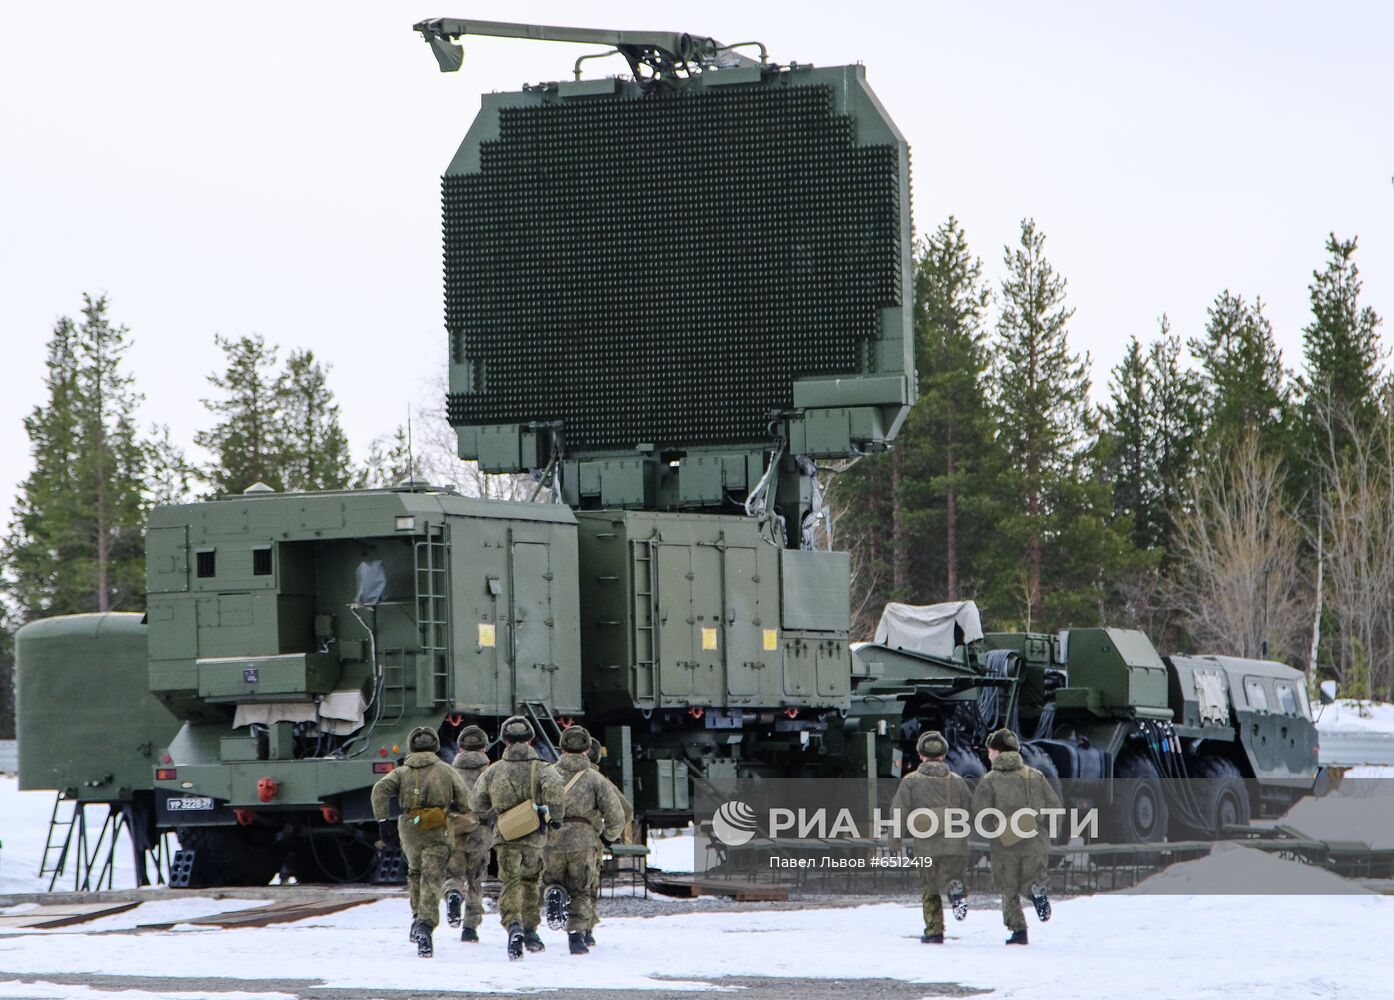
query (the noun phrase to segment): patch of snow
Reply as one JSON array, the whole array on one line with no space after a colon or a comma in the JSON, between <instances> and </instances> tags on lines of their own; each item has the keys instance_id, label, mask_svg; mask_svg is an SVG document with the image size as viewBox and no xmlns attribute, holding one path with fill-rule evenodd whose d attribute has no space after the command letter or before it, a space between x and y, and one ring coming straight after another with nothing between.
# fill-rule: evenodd
<instances>
[{"instance_id":1,"label":"patch of snow","mask_svg":"<svg viewBox=\"0 0 1394 1000\"><path fill-rule=\"evenodd\" d=\"M1378 850L1394 850L1394 783L1387 775L1359 776L1355 773L1382 770L1375 768L1354 768L1347 772L1338 786L1325 796L1304 798L1295 803L1281 822L1309 838L1318 840L1362 842Z\"/></svg>"},{"instance_id":2,"label":"patch of snow","mask_svg":"<svg viewBox=\"0 0 1394 1000\"><path fill-rule=\"evenodd\" d=\"M210 996L206 991L192 992L151 992L143 990L104 990L85 986L38 981L34 982L0 981L0 997L4 1000L206 1000ZM217 1000L296 1000L292 995L280 993L232 991L216 993Z\"/></svg>"},{"instance_id":3,"label":"patch of snow","mask_svg":"<svg viewBox=\"0 0 1394 1000\"><path fill-rule=\"evenodd\" d=\"M673 873L689 873L694 871L695 853L695 835L690 825L685 830L665 836L650 835L648 845L650 852L647 861L649 867Z\"/></svg>"},{"instance_id":4,"label":"patch of snow","mask_svg":"<svg viewBox=\"0 0 1394 1000\"><path fill-rule=\"evenodd\" d=\"M1317 727L1319 732L1345 732L1394 733L1394 704L1379 702L1359 702L1348 699L1339 699L1332 704L1325 706L1314 706L1314 711L1320 711Z\"/></svg>"},{"instance_id":5,"label":"patch of snow","mask_svg":"<svg viewBox=\"0 0 1394 1000\"><path fill-rule=\"evenodd\" d=\"M55 799L54 791L20 791L16 776L0 776L0 895L47 891L49 876L38 877ZM123 837L116 848L113 888L130 888L136 885L128 840ZM88 842L95 841L107 811L105 807L92 806L88 811ZM65 878L61 878L55 888L72 890L74 873L70 870Z\"/></svg>"}]
</instances>

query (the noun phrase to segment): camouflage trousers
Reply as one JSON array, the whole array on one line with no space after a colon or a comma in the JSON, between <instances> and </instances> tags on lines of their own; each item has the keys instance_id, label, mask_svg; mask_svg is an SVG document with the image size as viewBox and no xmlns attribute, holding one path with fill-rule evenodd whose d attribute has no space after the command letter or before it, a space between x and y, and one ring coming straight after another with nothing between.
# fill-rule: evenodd
<instances>
[{"instance_id":1,"label":"camouflage trousers","mask_svg":"<svg viewBox=\"0 0 1394 1000\"><path fill-rule=\"evenodd\" d=\"M501 843L495 846L501 890L499 898L499 910L501 922L505 927L517 922L526 930L535 930L540 922L541 895L540 880L543 869L544 848Z\"/></svg>"},{"instance_id":2,"label":"camouflage trousers","mask_svg":"<svg viewBox=\"0 0 1394 1000\"><path fill-rule=\"evenodd\" d=\"M467 851L453 847L445 872L444 891L447 895L451 891L459 892L464 898L463 927L476 928L481 925L483 913L483 899L482 882L488 866L489 851Z\"/></svg>"},{"instance_id":3,"label":"camouflage trousers","mask_svg":"<svg viewBox=\"0 0 1394 1000\"><path fill-rule=\"evenodd\" d=\"M409 895L413 917L434 929L439 922L439 912L446 867L450 852L449 838L445 830L422 831L403 817L399 820L398 828L402 851L407 862Z\"/></svg>"},{"instance_id":4,"label":"camouflage trousers","mask_svg":"<svg viewBox=\"0 0 1394 1000\"><path fill-rule=\"evenodd\" d=\"M595 898L592 894L598 886L595 852L590 849L565 851L553 850L547 851L543 879L544 885L558 885L565 889L571 899L569 920L565 929L569 932L590 930L595 924Z\"/></svg>"},{"instance_id":5,"label":"camouflage trousers","mask_svg":"<svg viewBox=\"0 0 1394 1000\"><path fill-rule=\"evenodd\" d=\"M1048 875L1048 855L1040 852L1015 853L995 849L990 856L994 885L1001 894L1001 905L1004 922L1007 928L1013 931L1026 929L1025 917L1021 904L1021 896L1029 897L1032 883L1046 883Z\"/></svg>"},{"instance_id":6,"label":"camouflage trousers","mask_svg":"<svg viewBox=\"0 0 1394 1000\"><path fill-rule=\"evenodd\" d=\"M933 865L917 868L921 897L925 934L943 934L945 929L943 905L941 895L947 893L950 882L957 881L966 887L967 861L966 856L935 856Z\"/></svg>"}]
</instances>

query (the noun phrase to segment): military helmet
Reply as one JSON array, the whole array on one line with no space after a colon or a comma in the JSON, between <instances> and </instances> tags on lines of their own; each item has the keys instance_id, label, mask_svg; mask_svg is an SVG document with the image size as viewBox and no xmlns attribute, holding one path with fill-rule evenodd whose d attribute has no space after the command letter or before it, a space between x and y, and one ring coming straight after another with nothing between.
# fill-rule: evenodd
<instances>
[{"instance_id":1,"label":"military helmet","mask_svg":"<svg viewBox=\"0 0 1394 1000\"><path fill-rule=\"evenodd\" d=\"M919 755L932 758L945 755L948 750L948 745L941 733L937 731L929 731L922 734L917 741L916 750Z\"/></svg>"},{"instance_id":2,"label":"military helmet","mask_svg":"<svg viewBox=\"0 0 1394 1000\"><path fill-rule=\"evenodd\" d=\"M408 740L408 747L411 752L438 752L440 748L440 740L436 731L428 727L417 727L411 731Z\"/></svg>"},{"instance_id":3,"label":"military helmet","mask_svg":"<svg viewBox=\"0 0 1394 1000\"><path fill-rule=\"evenodd\" d=\"M457 748L464 750L481 750L487 746L489 742L487 735L483 729L476 725L471 725L464 728L457 737Z\"/></svg>"},{"instance_id":4,"label":"military helmet","mask_svg":"<svg viewBox=\"0 0 1394 1000\"><path fill-rule=\"evenodd\" d=\"M504 743L529 742L535 738L535 733L532 725L525 718L518 716L513 716L504 721L500 731Z\"/></svg>"},{"instance_id":5,"label":"military helmet","mask_svg":"<svg viewBox=\"0 0 1394 1000\"><path fill-rule=\"evenodd\" d=\"M583 726L573 725L562 731L559 742L560 747L564 752L573 753L587 753L591 745L591 737L589 733Z\"/></svg>"},{"instance_id":6,"label":"military helmet","mask_svg":"<svg viewBox=\"0 0 1394 1000\"><path fill-rule=\"evenodd\" d=\"M602 743L599 739L592 737L590 746L587 755L592 762L598 764L603 753Z\"/></svg>"},{"instance_id":7,"label":"military helmet","mask_svg":"<svg viewBox=\"0 0 1394 1000\"><path fill-rule=\"evenodd\" d=\"M1015 733L1010 728L1002 728L995 731L988 737L987 744L988 749L1002 751L1020 751L1020 743Z\"/></svg>"}]
</instances>

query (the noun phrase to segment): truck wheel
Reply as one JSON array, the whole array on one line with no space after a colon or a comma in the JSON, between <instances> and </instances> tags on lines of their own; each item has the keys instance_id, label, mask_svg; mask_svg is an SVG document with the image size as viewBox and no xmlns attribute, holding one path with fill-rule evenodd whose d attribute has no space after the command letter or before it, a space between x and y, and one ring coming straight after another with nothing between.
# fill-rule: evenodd
<instances>
[{"instance_id":1,"label":"truck wheel","mask_svg":"<svg viewBox=\"0 0 1394 1000\"><path fill-rule=\"evenodd\" d=\"M1214 756L1205 756L1198 759L1192 771L1193 778L1204 779L1202 805L1209 828L1204 832L1207 836L1222 837L1225 826L1247 825L1251 817L1251 802L1242 774L1233 762L1225 758Z\"/></svg>"},{"instance_id":2,"label":"truck wheel","mask_svg":"<svg viewBox=\"0 0 1394 1000\"><path fill-rule=\"evenodd\" d=\"M1105 810L1100 826L1102 838L1105 842L1120 844L1141 843L1161 843L1165 838L1168 820L1168 810L1163 794L1160 777L1154 764L1145 758L1130 754L1119 758L1114 770L1115 792L1113 806Z\"/></svg>"},{"instance_id":3,"label":"truck wheel","mask_svg":"<svg viewBox=\"0 0 1394 1000\"><path fill-rule=\"evenodd\" d=\"M970 790L974 789L980 778L986 773L986 769L977 755L970 750L960 747L954 747L948 752L945 758L945 762L952 772L956 773L963 777Z\"/></svg>"},{"instance_id":4,"label":"truck wheel","mask_svg":"<svg viewBox=\"0 0 1394 1000\"><path fill-rule=\"evenodd\" d=\"M190 887L244 886L264 886L279 872L283 853L262 831L252 828L210 826L176 828L176 835L182 849L196 851Z\"/></svg>"}]
</instances>

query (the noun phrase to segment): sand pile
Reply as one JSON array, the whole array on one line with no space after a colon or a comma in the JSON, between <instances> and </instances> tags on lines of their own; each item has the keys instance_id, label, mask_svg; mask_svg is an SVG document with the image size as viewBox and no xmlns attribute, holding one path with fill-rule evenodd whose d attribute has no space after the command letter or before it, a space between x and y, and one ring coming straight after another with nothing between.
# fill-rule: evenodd
<instances>
[{"instance_id":1,"label":"sand pile","mask_svg":"<svg viewBox=\"0 0 1394 1000\"><path fill-rule=\"evenodd\" d=\"M1373 894L1357 884L1323 869L1277 857L1259 850L1234 844L1217 843L1208 856L1194 861L1176 864L1141 882L1129 892L1154 895L1278 894L1289 895L1316 894Z\"/></svg>"}]
</instances>

